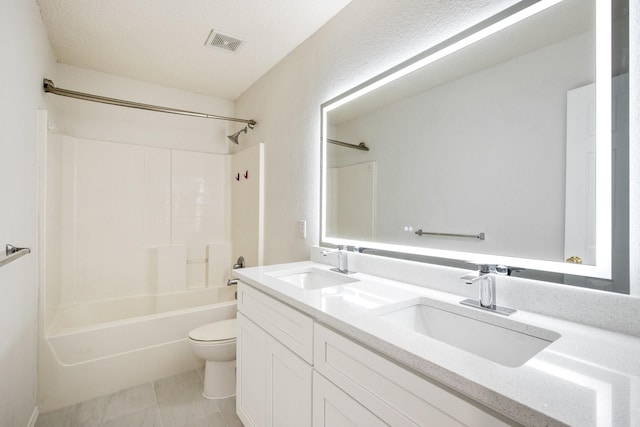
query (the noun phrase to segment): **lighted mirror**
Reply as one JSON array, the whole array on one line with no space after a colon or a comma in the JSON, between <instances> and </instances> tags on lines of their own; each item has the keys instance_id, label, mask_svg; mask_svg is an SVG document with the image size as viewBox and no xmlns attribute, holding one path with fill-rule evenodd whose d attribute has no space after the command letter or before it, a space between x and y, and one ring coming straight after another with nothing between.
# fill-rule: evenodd
<instances>
[{"instance_id":1,"label":"lighted mirror","mask_svg":"<svg viewBox=\"0 0 640 427\"><path fill-rule=\"evenodd\" d=\"M625 126L612 127L612 91L620 91L619 100L628 95L626 75L612 78L612 5L607 1L585 0L521 1L520 3L322 105L322 243L341 244L408 255L504 264L539 271L605 279L612 277L612 140L625 133Z\"/></svg>"}]
</instances>

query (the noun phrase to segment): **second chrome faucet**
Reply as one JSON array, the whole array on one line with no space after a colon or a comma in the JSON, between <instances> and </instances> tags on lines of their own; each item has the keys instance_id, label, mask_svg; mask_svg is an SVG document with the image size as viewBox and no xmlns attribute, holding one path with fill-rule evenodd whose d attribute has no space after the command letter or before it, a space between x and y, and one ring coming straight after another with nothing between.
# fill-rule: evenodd
<instances>
[{"instance_id":1,"label":"second chrome faucet","mask_svg":"<svg viewBox=\"0 0 640 427\"><path fill-rule=\"evenodd\" d=\"M322 255L326 256L333 253L337 253L338 257L338 266L335 268L330 269L343 274L352 274L356 272L348 269L348 254L346 245L339 245L338 249L334 249L326 250L322 251Z\"/></svg>"},{"instance_id":2,"label":"second chrome faucet","mask_svg":"<svg viewBox=\"0 0 640 427\"><path fill-rule=\"evenodd\" d=\"M517 311L510 308L498 306L496 303L496 281L494 275L508 275L508 268L500 265L480 264L477 272L465 275L460 278L468 284L478 283L479 291L479 295L478 300L470 299L466 299L460 302L462 304L482 309L504 315L509 315Z\"/></svg>"}]
</instances>

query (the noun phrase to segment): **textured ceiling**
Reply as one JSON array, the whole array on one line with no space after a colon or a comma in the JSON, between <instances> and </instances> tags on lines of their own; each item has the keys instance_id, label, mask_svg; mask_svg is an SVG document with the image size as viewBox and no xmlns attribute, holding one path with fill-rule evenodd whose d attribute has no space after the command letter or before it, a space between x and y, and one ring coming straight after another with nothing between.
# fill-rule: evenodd
<instances>
[{"instance_id":1,"label":"textured ceiling","mask_svg":"<svg viewBox=\"0 0 640 427\"><path fill-rule=\"evenodd\" d=\"M342 9L351 0L68 0L37 0L48 32L49 38L59 62L85 68L155 83L203 94L234 100L278 62ZM212 28L246 41L236 54L205 46L205 42Z\"/></svg>"}]
</instances>

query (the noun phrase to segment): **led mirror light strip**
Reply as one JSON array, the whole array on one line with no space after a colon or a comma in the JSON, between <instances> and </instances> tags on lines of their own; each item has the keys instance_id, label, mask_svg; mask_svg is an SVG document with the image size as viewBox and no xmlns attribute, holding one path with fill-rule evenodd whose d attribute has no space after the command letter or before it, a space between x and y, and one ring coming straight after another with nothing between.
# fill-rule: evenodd
<instances>
[{"instance_id":1,"label":"led mirror light strip","mask_svg":"<svg viewBox=\"0 0 640 427\"><path fill-rule=\"evenodd\" d=\"M594 269L594 276L611 279L612 275L612 153L612 104L611 65L612 49L611 45L612 19L611 0L596 0L596 265ZM608 37L602 37L605 33Z\"/></svg>"},{"instance_id":2,"label":"led mirror light strip","mask_svg":"<svg viewBox=\"0 0 640 427\"><path fill-rule=\"evenodd\" d=\"M321 214L321 241L337 245L350 245L411 254L478 262L489 259L492 263L496 263L544 271L611 279L611 243L612 239L611 222L612 217L611 210L612 195L611 190L611 65L611 5L609 0L595 0L596 6L596 148L597 155L596 172L596 266L501 256L497 256L466 252L434 249L327 237L327 224L326 211ZM374 90L411 73L424 66L434 62L486 38L502 30L539 13L563 1L564 0L541 0L429 55L322 107L322 176L321 207L326 210L327 203L327 176L326 172L327 158L327 113Z\"/></svg>"},{"instance_id":3,"label":"led mirror light strip","mask_svg":"<svg viewBox=\"0 0 640 427\"><path fill-rule=\"evenodd\" d=\"M327 112L339 107L372 91L413 72L429 64L437 61L447 56L473 44L540 12L552 6L561 2L563 0L543 0L535 4L511 15L479 31L440 50L369 85L337 101L326 108Z\"/></svg>"}]
</instances>

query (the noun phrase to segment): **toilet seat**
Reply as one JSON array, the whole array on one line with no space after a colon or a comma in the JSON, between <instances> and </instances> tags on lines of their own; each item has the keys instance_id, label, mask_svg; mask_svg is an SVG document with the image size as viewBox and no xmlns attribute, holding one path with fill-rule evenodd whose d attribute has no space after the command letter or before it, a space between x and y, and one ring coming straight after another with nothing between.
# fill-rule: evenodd
<instances>
[{"instance_id":1,"label":"toilet seat","mask_svg":"<svg viewBox=\"0 0 640 427\"><path fill-rule=\"evenodd\" d=\"M195 328L188 333L188 342L194 353L198 357L205 360L205 372L203 382L203 396L208 399L218 399L227 398L235 395L236 385L235 367L236 363L236 318L211 323Z\"/></svg>"},{"instance_id":2,"label":"toilet seat","mask_svg":"<svg viewBox=\"0 0 640 427\"><path fill-rule=\"evenodd\" d=\"M188 335L191 340L202 342L228 342L236 340L236 319L234 318L215 322L201 326L190 331Z\"/></svg>"}]
</instances>

